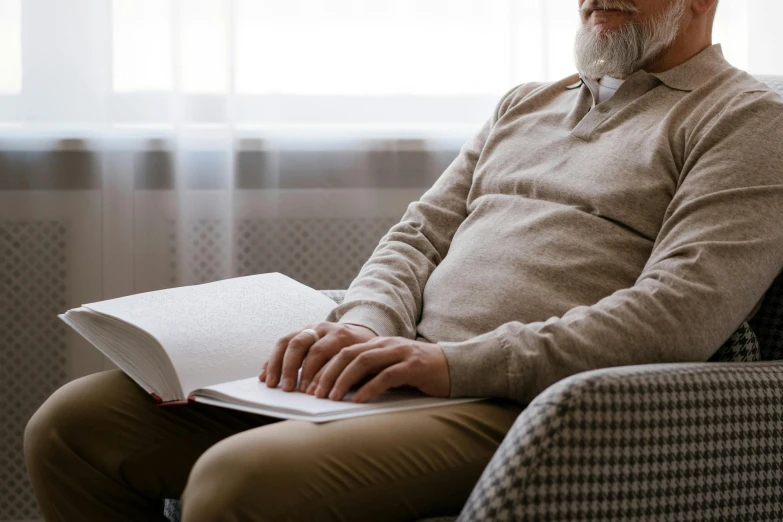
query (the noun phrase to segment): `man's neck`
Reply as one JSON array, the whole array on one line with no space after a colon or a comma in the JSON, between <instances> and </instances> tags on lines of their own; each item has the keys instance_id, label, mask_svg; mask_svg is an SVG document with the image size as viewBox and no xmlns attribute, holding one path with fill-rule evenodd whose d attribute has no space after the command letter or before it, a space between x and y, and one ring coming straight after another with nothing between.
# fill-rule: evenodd
<instances>
[{"instance_id":1,"label":"man's neck","mask_svg":"<svg viewBox=\"0 0 783 522\"><path fill-rule=\"evenodd\" d=\"M676 43L659 57L644 68L645 71L653 73L660 73L673 68L687 61L711 45L711 40L695 44L686 48L684 43L681 47Z\"/></svg>"},{"instance_id":2,"label":"man's neck","mask_svg":"<svg viewBox=\"0 0 783 522\"><path fill-rule=\"evenodd\" d=\"M699 53L712 44L712 19L710 14L703 14L697 18L692 18L683 28L670 46L662 53L643 68L646 72L660 73L680 65Z\"/></svg>"},{"instance_id":3,"label":"man's neck","mask_svg":"<svg viewBox=\"0 0 783 522\"><path fill-rule=\"evenodd\" d=\"M660 73L675 67L685 62L705 49L713 44L710 41L705 44L700 44L700 46L690 49L686 52L682 52L682 49L676 49L676 52L670 52L675 50L676 43L669 49L660 56L656 58L647 65L641 67L644 71L652 73ZM617 79L626 80L630 74L617 73L613 73L608 75Z\"/></svg>"}]
</instances>

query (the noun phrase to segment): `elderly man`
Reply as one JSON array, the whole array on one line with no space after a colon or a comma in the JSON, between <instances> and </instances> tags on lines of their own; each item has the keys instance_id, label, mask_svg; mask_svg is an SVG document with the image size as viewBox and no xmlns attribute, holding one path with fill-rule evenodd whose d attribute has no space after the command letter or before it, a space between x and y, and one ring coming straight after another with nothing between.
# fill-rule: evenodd
<instances>
[{"instance_id":1,"label":"elderly man","mask_svg":"<svg viewBox=\"0 0 783 522\"><path fill-rule=\"evenodd\" d=\"M411 385L430 395L489 397L484 401L315 424L274 419L201 405L162 409L120 371L104 372L75 381L58 390L30 421L24 443L32 482L47 520L162 520L161 498L182 496L184 521L245 520L272 521L400 521L458 512L482 471L523 407L550 384L580 371L629 364L707 360L741 322L751 316L783 263L783 100L758 81L727 63L710 36L717 0L579 0L582 25L575 42L578 74L553 83L526 83L505 93L488 121L441 177L384 237L349 288L345 301L322 322L282 337L259 375L266 385L340 401L351 386L360 385L354 400L365 401L389 387Z\"/></svg>"}]
</instances>

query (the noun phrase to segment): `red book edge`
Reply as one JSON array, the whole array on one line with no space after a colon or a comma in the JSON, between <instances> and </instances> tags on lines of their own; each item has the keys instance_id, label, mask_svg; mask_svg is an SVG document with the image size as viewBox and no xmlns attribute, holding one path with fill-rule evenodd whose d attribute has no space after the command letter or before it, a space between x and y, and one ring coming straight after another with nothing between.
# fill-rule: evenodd
<instances>
[{"instance_id":1,"label":"red book edge","mask_svg":"<svg viewBox=\"0 0 783 522\"><path fill-rule=\"evenodd\" d=\"M182 401L170 401L164 402L156 393L149 394L152 396L158 406L163 406L182 405L187 404L194 399L189 398L188 400Z\"/></svg>"}]
</instances>

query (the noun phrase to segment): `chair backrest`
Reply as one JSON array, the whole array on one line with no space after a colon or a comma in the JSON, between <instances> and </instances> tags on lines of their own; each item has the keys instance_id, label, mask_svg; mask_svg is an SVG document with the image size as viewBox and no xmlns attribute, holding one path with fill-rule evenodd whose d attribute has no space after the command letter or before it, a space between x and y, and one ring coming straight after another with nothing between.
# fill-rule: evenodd
<instances>
[{"instance_id":1,"label":"chair backrest","mask_svg":"<svg viewBox=\"0 0 783 522\"><path fill-rule=\"evenodd\" d=\"M754 317L748 322L755 333L758 340L762 360L783 360L783 271L771 285L765 296L761 306ZM783 95L783 76L759 76L758 79L775 89ZM783 177L783 165L780 165L780 173Z\"/></svg>"},{"instance_id":2,"label":"chair backrest","mask_svg":"<svg viewBox=\"0 0 783 522\"><path fill-rule=\"evenodd\" d=\"M783 76L757 76L758 79L779 92L783 95Z\"/></svg>"}]
</instances>

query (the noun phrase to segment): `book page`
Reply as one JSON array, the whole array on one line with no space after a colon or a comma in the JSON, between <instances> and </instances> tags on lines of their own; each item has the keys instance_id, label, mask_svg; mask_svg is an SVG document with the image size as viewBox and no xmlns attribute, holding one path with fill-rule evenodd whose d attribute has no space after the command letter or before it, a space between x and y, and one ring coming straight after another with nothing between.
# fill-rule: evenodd
<instances>
[{"instance_id":1,"label":"book page","mask_svg":"<svg viewBox=\"0 0 783 522\"><path fill-rule=\"evenodd\" d=\"M83 305L89 309L112 316L132 324L146 331L160 343L168 354L177 373L185 395L197 388L258 375L279 337L291 331L304 328L307 324L324 320L336 303L326 296L280 273L268 273L191 286L161 290Z\"/></svg>"},{"instance_id":2,"label":"book page","mask_svg":"<svg viewBox=\"0 0 783 522\"><path fill-rule=\"evenodd\" d=\"M351 400L355 391L351 390L339 401L316 397L299 391L286 392L280 387L270 388L256 377L215 385L194 391L191 395L196 401L219 406L260 413L279 418L319 421L347 418L375 413L388 412L482 400L481 398L440 398L429 396L416 389L393 389L376 396L364 403L355 403Z\"/></svg>"}]
</instances>

